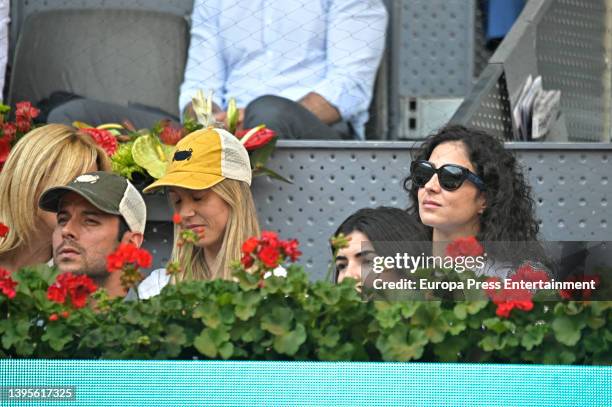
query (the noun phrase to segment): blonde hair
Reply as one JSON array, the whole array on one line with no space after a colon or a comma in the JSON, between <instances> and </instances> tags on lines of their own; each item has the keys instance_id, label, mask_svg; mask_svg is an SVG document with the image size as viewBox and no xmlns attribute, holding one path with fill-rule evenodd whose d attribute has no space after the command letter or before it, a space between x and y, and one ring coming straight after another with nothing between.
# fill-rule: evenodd
<instances>
[{"instance_id":1,"label":"blonde hair","mask_svg":"<svg viewBox=\"0 0 612 407\"><path fill-rule=\"evenodd\" d=\"M209 268L202 248L195 246L191 249L191 274L195 280L231 279L230 262L241 259L241 249L243 242L252 236L260 236L260 230L253 198L249 185L244 182L231 179L225 179L212 187L212 191L219 195L230 207L230 212L221 247L213 265ZM174 231L174 242L171 259L180 263L178 243L180 228L175 224ZM176 282L185 279L185 269L187 265L182 264L182 273L176 277Z\"/></svg>"},{"instance_id":2,"label":"blonde hair","mask_svg":"<svg viewBox=\"0 0 612 407\"><path fill-rule=\"evenodd\" d=\"M38 219L38 201L42 193L50 187L67 184L79 175L91 170L95 163L99 171L111 171L111 163L105 152L88 136L69 126L57 124L48 124L31 131L19 140L11 151L0 175L0 222L8 226L10 230L5 238L0 240L0 257L6 253L18 249L36 238Z\"/></svg>"}]
</instances>

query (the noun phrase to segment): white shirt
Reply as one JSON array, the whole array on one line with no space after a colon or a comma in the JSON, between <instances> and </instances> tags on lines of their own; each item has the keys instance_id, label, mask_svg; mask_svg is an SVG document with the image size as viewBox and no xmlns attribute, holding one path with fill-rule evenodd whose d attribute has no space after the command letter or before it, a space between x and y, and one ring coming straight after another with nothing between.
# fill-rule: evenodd
<instances>
[{"instance_id":1,"label":"white shirt","mask_svg":"<svg viewBox=\"0 0 612 407\"><path fill-rule=\"evenodd\" d=\"M179 107L181 112L200 88L206 94L213 89L215 102L225 110L230 97L235 97L238 107L244 107L257 97L269 94L280 96L297 101L310 92L316 92L339 110L343 119L351 123L359 138L363 139L376 73L384 50L387 19L387 12L381 0L195 0L193 9L190 47L179 99Z\"/></svg>"}]
</instances>

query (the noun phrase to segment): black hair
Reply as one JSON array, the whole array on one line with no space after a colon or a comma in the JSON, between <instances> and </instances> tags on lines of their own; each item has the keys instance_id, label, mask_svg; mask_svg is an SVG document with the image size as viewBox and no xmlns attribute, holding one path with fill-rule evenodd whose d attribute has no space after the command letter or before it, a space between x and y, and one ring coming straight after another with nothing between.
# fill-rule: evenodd
<instances>
[{"instance_id":1,"label":"black hair","mask_svg":"<svg viewBox=\"0 0 612 407\"><path fill-rule=\"evenodd\" d=\"M337 236L341 233L347 235L355 231L363 233L370 241L378 256L393 257L398 253L402 253L412 251L420 253L428 250L429 245L423 245L430 239L424 226L418 220L403 209L382 206L377 208L363 208L352 214L339 226L333 236ZM338 279L336 274L334 281Z\"/></svg>"},{"instance_id":2,"label":"black hair","mask_svg":"<svg viewBox=\"0 0 612 407\"><path fill-rule=\"evenodd\" d=\"M120 243L126 232L132 231L131 230L127 224L123 216L119 216L119 223L117 239Z\"/></svg>"},{"instance_id":3,"label":"black hair","mask_svg":"<svg viewBox=\"0 0 612 407\"><path fill-rule=\"evenodd\" d=\"M547 255L538 240L539 225L535 217L535 203L531 195L532 190L525 178L518 162L514 155L506 149L501 141L483 131L468 128L458 125L451 125L426 138L413 160L428 160L434 150L438 145L448 142L461 142L465 148L476 174L484 181L486 187L485 194L486 206L480 218L480 229L476 238L485 244L485 251L496 259L519 265L527 259L532 259L552 270L556 267ZM404 188L408 193L412 202L407 211L420 220L418 205L418 187L412 183L409 175L404 181ZM433 228L426 227L429 238L431 239ZM491 242L515 242L512 244L491 244Z\"/></svg>"},{"instance_id":4,"label":"black hair","mask_svg":"<svg viewBox=\"0 0 612 407\"><path fill-rule=\"evenodd\" d=\"M531 188L527 183L520 167L514 155L505 149L502 142L490 135L482 131L456 125L445 127L425 140L413 160L428 160L435 148L439 145L446 142L461 142L464 146L477 175L483 180L486 186L486 207L480 219L480 230L477 238L481 241L536 241L539 229L539 225L535 218L535 205L531 195ZM404 189L408 192L413 205L407 210L418 217L418 186L412 184L409 177L404 180ZM433 231L429 228L430 237Z\"/></svg>"}]
</instances>

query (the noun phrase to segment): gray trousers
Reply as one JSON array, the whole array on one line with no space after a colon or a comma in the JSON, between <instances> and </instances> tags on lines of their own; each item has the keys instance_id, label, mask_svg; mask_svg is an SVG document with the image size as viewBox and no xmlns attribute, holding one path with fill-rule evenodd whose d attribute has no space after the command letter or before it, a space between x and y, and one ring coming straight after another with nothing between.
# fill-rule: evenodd
<instances>
[{"instance_id":1,"label":"gray trousers","mask_svg":"<svg viewBox=\"0 0 612 407\"><path fill-rule=\"evenodd\" d=\"M342 121L331 126L322 122L312 113L298 103L282 97L270 95L266 95L257 98L248 104L245 110L244 127L249 128L262 124L276 131L280 139L297 139L308 140L323 139L330 140L349 139L353 138L352 132L347 122ZM106 123L120 123L127 119L137 128L151 128L158 120L167 119L178 122L178 118L166 113L142 106L132 105L127 107L88 99L74 99L51 110L48 117L48 123L57 123L70 124L75 121L80 121L95 126Z\"/></svg>"}]
</instances>

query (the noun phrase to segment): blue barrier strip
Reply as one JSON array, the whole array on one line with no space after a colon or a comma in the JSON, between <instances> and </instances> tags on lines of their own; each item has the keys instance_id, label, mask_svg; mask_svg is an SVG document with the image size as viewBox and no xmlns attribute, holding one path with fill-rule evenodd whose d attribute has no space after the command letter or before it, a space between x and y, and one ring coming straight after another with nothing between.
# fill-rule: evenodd
<instances>
[{"instance_id":1,"label":"blue barrier strip","mask_svg":"<svg viewBox=\"0 0 612 407\"><path fill-rule=\"evenodd\" d=\"M422 406L426 405L447 406L467 405L474 406L612 406L611 384L612 380L612 366L567 366L413 363L297 362L197 361L90 361L68 360L1 360L0 365L0 386L25 386L74 387L77 396L72 401L0 401L1 405L28 406L200 406L261 406L265 405L336 406Z\"/></svg>"}]
</instances>

